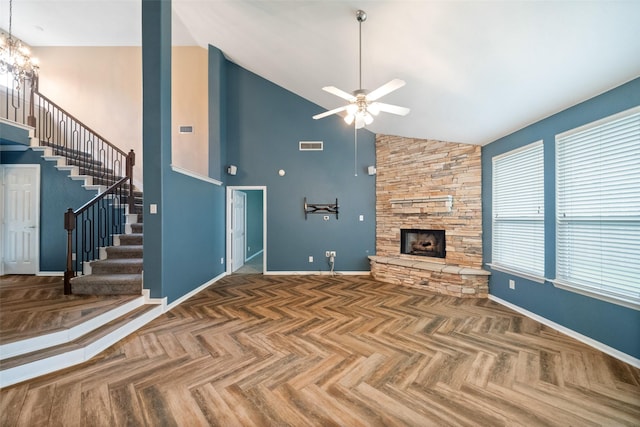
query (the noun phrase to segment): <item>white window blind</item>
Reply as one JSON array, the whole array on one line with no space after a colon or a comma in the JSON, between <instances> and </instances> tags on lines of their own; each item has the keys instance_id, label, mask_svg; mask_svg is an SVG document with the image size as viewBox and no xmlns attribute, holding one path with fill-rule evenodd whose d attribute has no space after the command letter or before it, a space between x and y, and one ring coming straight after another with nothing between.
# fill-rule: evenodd
<instances>
[{"instance_id":1,"label":"white window blind","mask_svg":"<svg viewBox=\"0 0 640 427\"><path fill-rule=\"evenodd\" d=\"M543 147L542 140L493 158L493 183L492 210L493 214L492 241L492 264L498 266L537 277L544 278L544 178Z\"/></svg>"},{"instance_id":2,"label":"white window blind","mask_svg":"<svg viewBox=\"0 0 640 427\"><path fill-rule=\"evenodd\" d=\"M556 137L557 208L556 277L554 283L616 301L640 305L640 109L636 109Z\"/></svg>"}]
</instances>

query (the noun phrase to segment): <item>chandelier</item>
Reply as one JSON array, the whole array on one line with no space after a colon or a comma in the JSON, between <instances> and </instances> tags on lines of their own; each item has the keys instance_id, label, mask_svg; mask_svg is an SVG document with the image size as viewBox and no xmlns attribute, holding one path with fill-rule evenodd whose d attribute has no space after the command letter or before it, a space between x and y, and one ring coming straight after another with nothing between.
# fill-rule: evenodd
<instances>
[{"instance_id":1,"label":"chandelier","mask_svg":"<svg viewBox=\"0 0 640 427\"><path fill-rule=\"evenodd\" d=\"M26 79L36 79L38 71L38 63L37 59L30 56L30 50L23 42L12 35L12 6L13 0L9 1L9 33L0 32L0 74L4 74L11 75L16 84L16 89L19 89Z\"/></svg>"}]
</instances>

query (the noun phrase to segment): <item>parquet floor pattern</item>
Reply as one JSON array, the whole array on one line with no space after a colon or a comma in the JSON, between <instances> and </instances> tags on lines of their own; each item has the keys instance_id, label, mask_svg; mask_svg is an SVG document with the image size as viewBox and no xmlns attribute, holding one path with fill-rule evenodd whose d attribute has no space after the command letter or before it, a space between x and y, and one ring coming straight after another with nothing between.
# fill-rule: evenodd
<instances>
[{"instance_id":1,"label":"parquet floor pattern","mask_svg":"<svg viewBox=\"0 0 640 427\"><path fill-rule=\"evenodd\" d=\"M200 426L438 426L445 425L478 426L589 426L640 425L640 371L489 300L457 299L375 281L367 276L284 276L234 275L224 278L83 365L0 390L0 426Z\"/></svg>"}]
</instances>

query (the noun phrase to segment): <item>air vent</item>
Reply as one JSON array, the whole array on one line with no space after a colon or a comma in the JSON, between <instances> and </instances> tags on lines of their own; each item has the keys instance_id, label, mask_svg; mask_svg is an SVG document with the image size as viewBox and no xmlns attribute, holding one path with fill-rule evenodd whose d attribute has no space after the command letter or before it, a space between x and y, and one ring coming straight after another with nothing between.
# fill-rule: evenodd
<instances>
[{"instance_id":1,"label":"air vent","mask_svg":"<svg viewBox=\"0 0 640 427\"><path fill-rule=\"evenodd\" d=\"M182 134L193 133L193 126L180 126L179 129L179 133Z\"/></svg>"},{"instance_id":2,"label":"air vent","mask_svg":"<svg viewBox=\"0 0 640 427\"><path fill-rule=\"evenodd\" d=\"M323 141L299 141L299 150L302 151L323 151Z\"/></svg>"}]
</instances>

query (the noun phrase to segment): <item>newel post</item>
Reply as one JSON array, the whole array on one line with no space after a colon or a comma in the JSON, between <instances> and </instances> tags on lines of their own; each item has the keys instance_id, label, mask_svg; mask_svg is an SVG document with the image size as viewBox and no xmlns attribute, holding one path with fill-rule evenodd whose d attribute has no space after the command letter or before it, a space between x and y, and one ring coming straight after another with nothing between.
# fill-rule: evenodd
<instances>
[{"instance_id":1,"label":"newel post","mask_svg":"<svg viewBox=\"0 0 640 427\"><path fill-rule=\"evenodd\" d=\"M31 79L29 101L29 114L27 118L27 125L36 128L37 124L35 114L35 93L38 89L38 75L34 73ZM36 133L38 136L40 134Z\"/></svg>"},{"instance_id":2,"label":"newel post","mask_svg":"<svg viewBox=\"0 0 640 427\"><path fill-rule=\"evenodd\" d=\"M71 295L71 287L70 280L75 276L75 272L73 268L72 252L73 250L73 240L72 235L75 228L75 216L73 209L69 208L65 213L64 222L65 230L67 230L67 249L66 270L64 274L64 295Z\"/></svg>"},{"instance_id":3,"label":"newel post","mask_svg":"<svg viewBox=\"0 0 640 427\"><path fill-rule=\"evenodd\" d=\"M133 168L135 164L135 153L131 149L126 158L126 172L129 179L129 194L128 201L129 213L133 213L135 204L134 194L133 173Z\"/></svg>"}]
</instances>

